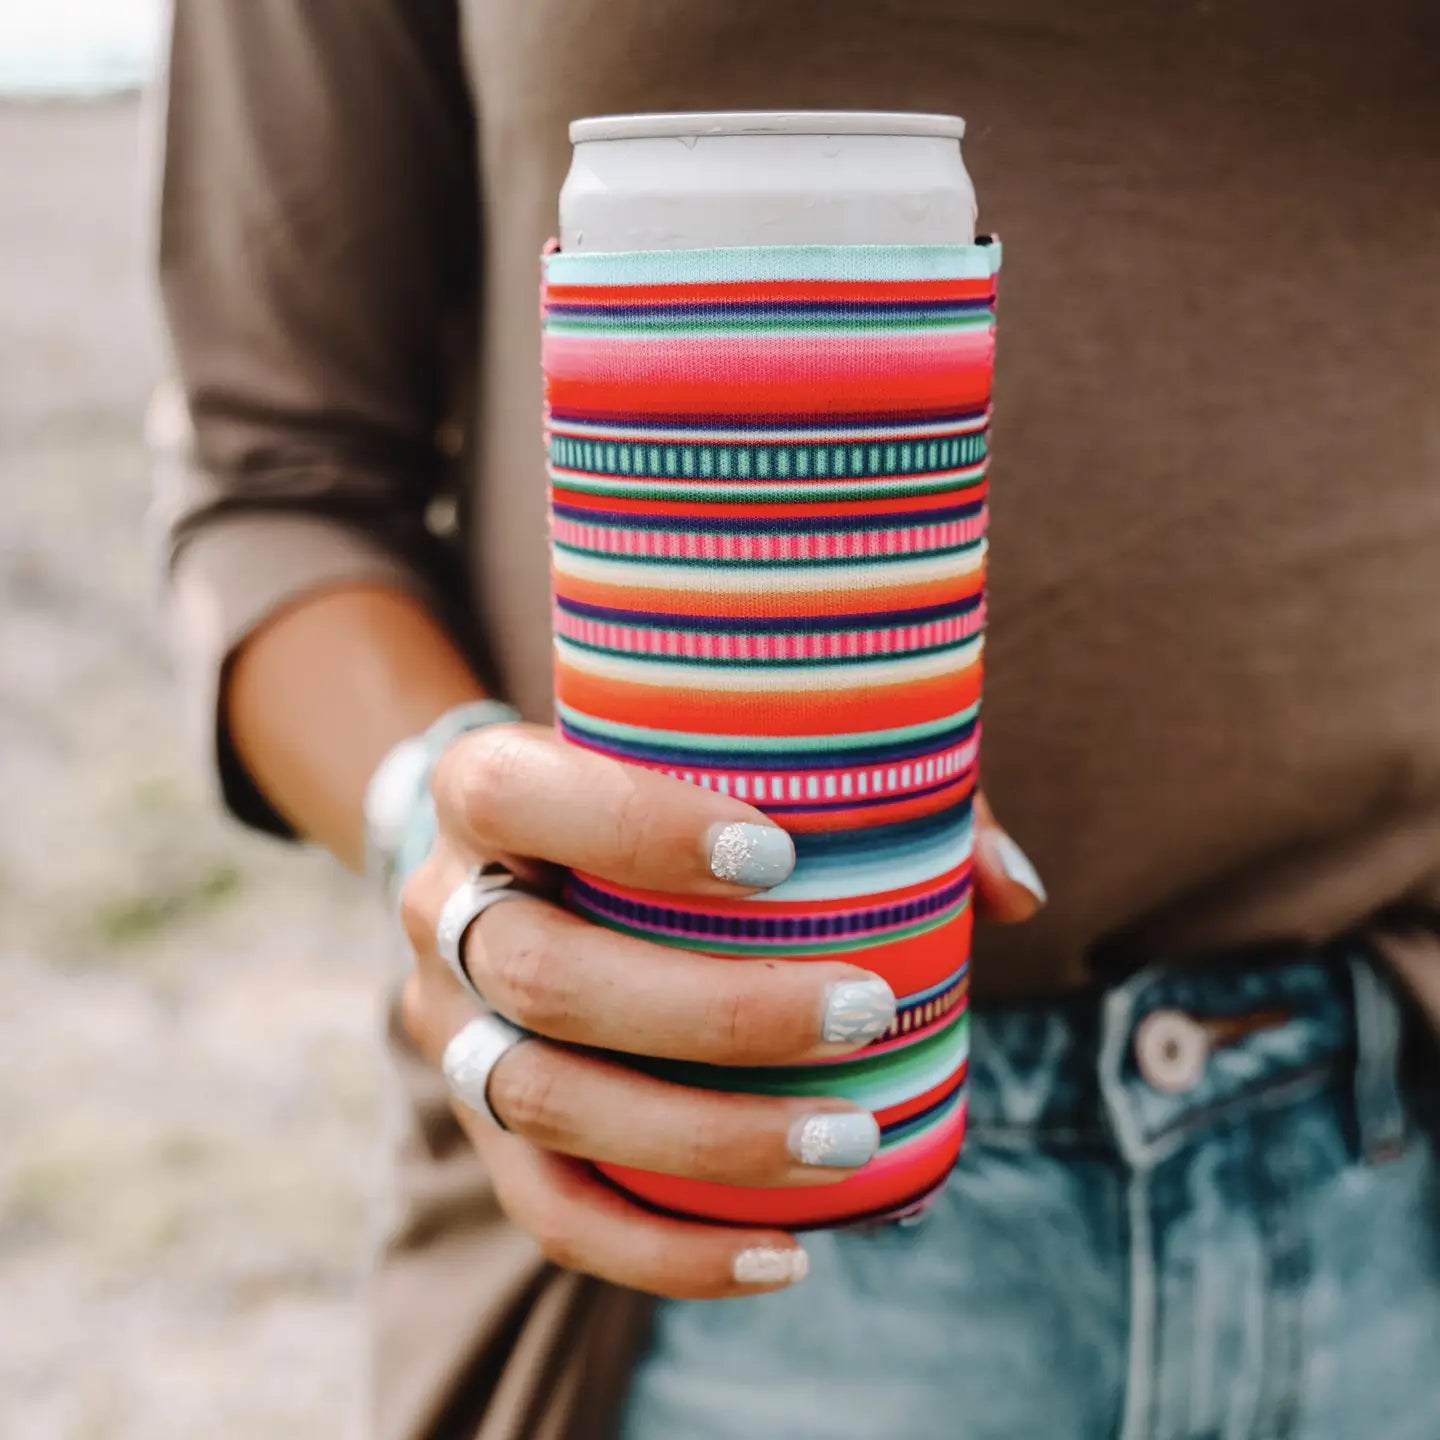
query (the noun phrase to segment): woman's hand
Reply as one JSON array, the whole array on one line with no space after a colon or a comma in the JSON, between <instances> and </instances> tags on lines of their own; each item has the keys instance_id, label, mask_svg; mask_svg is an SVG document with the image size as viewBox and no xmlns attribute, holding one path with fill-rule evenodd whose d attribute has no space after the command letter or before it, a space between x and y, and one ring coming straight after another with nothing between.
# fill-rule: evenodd
<instances>
[{"instance_id":1,"label":"woman's hand","mask_svg":"<svg viewBox=\"0 0 1440 1440\"><path fill-rule=\"evenodd\" d=\"M502 1205L552 1261L629 1287L675 1298L717 1297L780 1288L804 1276L804 1253L784 1231L720 1227L654 1215L603 1183L584 1162L599 1161L754 1187L835 1183L869 1159L879 1143L873 1117L845 1101L711 1093L669 1083L592 1052L598 1050L730 1065L794 1065L857 1050L890 1027L896 1002L884 980L854 965L819 961L743 964L656 945L588 924L541 898L524 897L491 907L468 929L465 968L493 1010L536 1034L508 1051L493 1067L487 1098L507 1130L459 1104L456 1114L490 1170ZM506 724L464 736L443 756L433 781L440 833L431 855L407 880L401 907L417 964L404 993L405 1026L418 1047L437 1064L449 1040L480 1011L435 951L440 907L474 864L497 860L543 890L554 866L575 867L635 889L734 897L778 884L794 866L789 836L742 802L566 745L543 727ZM999 919L1027 919L1043 897L1038 880L981 804L976 894Z\"/></svg>"}]
</instances>

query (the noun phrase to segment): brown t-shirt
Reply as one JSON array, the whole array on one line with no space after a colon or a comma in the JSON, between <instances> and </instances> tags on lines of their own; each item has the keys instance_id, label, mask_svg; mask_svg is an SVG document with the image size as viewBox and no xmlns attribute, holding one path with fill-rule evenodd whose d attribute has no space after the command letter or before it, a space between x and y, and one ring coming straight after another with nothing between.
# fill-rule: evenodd
<instances>
[{"instance_id":1,"label":"brown t-shirt","mask_svg":"<svg viewBox=\"0 0 1440 1440\"><path fill-rule=\"evenodd\" d=\"M979 997L1049 993L1143 959L1373 928L1422 996L1440 996L1440 953L1425 925L1440 909L1440 9L1430 0L1207 0L1183 6L1128 0L1079 7L1059 0L726 0L307 0L179 0L162 176L161 276L194 434L193 456L161 463L177 620L208 728L223 658L264 615L309 589L355 580L385 580L431 597L487 657L495 686L534 718L549 713L550 670L536 304L537 260L568 160L566 122L583 114L656 109L886 108L961 112L984 225L1006 241L997 380L984 778L997 810L1045 875L1052 902L1034 925L979 937L974 982ZM386 1436L421 1435L464 1388L472 1335L459 1322L422 1379L390 1390ZM559 1402L527 1420L509 1403L491 1408L492 1435L568 1435ZM219 736L229 803L252 822L277 824ZM435 533L450 488L458 492L458 536ZM511 1302L533 1282L530 1257L514 1261Z\"/></svg>"}]
</instances>

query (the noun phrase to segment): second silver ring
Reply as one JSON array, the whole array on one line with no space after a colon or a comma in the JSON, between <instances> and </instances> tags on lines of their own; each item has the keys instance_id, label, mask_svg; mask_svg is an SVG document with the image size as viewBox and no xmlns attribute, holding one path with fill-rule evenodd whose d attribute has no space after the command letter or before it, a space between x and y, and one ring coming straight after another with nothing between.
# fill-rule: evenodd
<instances>
[{"instance_id":1,"label":"second silver ring","mask_svg":"<svg viewBox=\"0 0 1440 1440\"><path fill-rule=\"evenodd\" d=\"M446 899L436 924L436 944L438 953L462 985L479 1000L487 1004L463 962L463 943L469 928L491 906L504 900L524 897L529 893L519 885L514 874L498 865L474 865L467 873L466 878Z\"/></svg>"}]
</instances>

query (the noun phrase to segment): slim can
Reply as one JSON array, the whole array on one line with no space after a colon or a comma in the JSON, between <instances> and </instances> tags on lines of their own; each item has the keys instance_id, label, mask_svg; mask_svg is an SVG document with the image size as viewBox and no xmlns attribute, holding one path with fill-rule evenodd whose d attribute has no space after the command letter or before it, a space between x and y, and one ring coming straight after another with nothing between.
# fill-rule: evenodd
<instances>
[{"instance_id":1,"label":"slim can","mask_svg":"<svg viewBox=\"0 0 1440 1440\"><path fill-rule=\"evenodd\" d=\"M657 1208L722 1221L807 1228L902 1214L944 1182L964 1132L972 836L985 578L986 470L998 247L975 240L976 198L961 155L962 120L947 116L851 112L606 116L573 123L574 161L560 196L560 247L547 257L543 310L547 453L551 484L558 724L566 740L748 801L792 833L798 860L791 879L752 899L730 901L639 893L578 872L569 878L567 903L592 921L654 941L743 960L843 960L882 976L896 995L895 1023L857 1055L807 1067L739 1069L634 1061L678 1082L731 1091L846 1097L876 1114L881 1151L857 1173L833 1185L753 1189L602 1166L614 1182Z\"/></svg>"}]
</instances>

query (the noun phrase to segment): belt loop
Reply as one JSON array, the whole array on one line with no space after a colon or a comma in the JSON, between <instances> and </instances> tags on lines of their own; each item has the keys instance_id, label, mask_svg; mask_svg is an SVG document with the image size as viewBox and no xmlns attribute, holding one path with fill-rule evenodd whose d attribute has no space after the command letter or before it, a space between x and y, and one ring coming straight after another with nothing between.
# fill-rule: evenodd
<instances>
[{"instance_id":1,"label":"belt loop","mask_svg":"<svg viewBox=\"0 0 1440 1440\"><path fill-rule=\"evenodd\" d=\"M1347 959L1352 979L1357 1051L1354 1081L1354 1099L1360 1156L1369 1164L1382 1164L1398 1159L1406 1148L1406 1117L1400 1089L1402 1014L1399 1002L1389 984L1377 971L1370 957L1363 950L1350 952Z\"/></svg>"}]
</instances>

